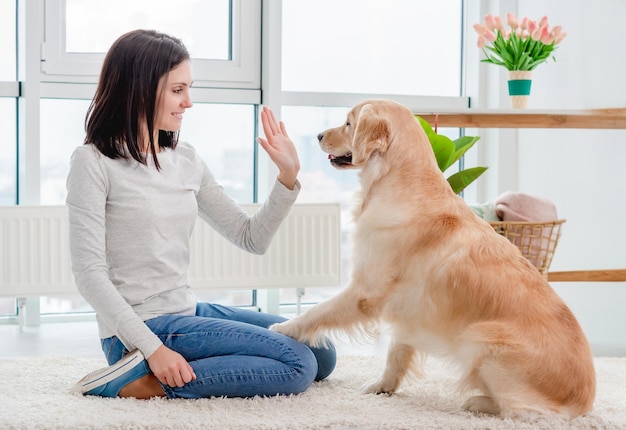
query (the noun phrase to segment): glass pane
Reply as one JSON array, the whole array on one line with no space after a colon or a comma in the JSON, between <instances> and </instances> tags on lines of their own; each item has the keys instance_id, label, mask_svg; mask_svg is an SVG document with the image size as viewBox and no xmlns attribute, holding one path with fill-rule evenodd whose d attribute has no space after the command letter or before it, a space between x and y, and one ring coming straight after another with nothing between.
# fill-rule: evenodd
<instances>
[{"instance_id":1,"label":"glass pane","mask_svg":"<svg viewBox=\"0 0 626 430\"><path fill-rule=\"evenodd\" d=\"M253 202L254 182L254 150L255 146L254 105L240 105L195 103L193 107L186 111L184 120L179 139L190 143L205 161L216 178L230 196L241 203L249 203Z\"/></svg>"},{"instance_id":2,"label":"glass pane","mask_svg":"<svg viewBox=\"0 0 626 430\"><path fill-rule=\"evenodd\" d=\"M298 199L298 203L319 202L333 202L338 201L347 205L347 210L351 210L352 197L358 186L358 174L356 170L338 170L330 165L327 154L321 151L316 136L321 132L329 128L338 126L345 122L349 108L300 107L284 106L282 110L282 118L288 128L288 132L297 148L301 165L299 179L302 185L302 189Z\"/></svg>"},{"instance_id":3,"label":"glass pane","mask_svg":"<svg viewBox=\"0 0 626 430\"><path fill-rule=\"evenodd\" d=\"M242 203L249 203L253 201L254 179L254 107L250 105L233 105L197 103L185 113L185 118L179 139L191 143L206 162L218 181L233 198ZM90 102L86 100L41 99L41 196L42 204L64 204L66 193L65 182L69 167L69 160L74 149L83 143L84 135L84 120ZM7 155L0 152L0 158Z\"/></svg>"},{"instance_id":4,"label":"glass pane","mask_svg":"<svg viewBox=\"0 0 626 430\"><path fill-rule=\"evenodd\" d=\"M153 29L173 35L183 40L193 58L230 60L230 0L179 0L174 3L166 0L111 0L107 1L95 0L66 0L66 52L106 52L114 41L125 32L139 28Z\"/></svg>"},{"instance_id":5,"label":"glass pane","mask_svg":"<svg viewBox=\"0 0 626 430\"><path fill-rule=\"evenodd\" d=\"M3 137L2 151L0 151L0 205L16 205L17 191L16 173L17 159L17 149L16 145L17 137L16 106L16 100L13 98L4 98L0 97L0 127Z\"/></svg>"},{"instance_id":6,"label":"glass pane","mask_svg":"<svg viewBox=\"0 0 626 430\"><path fill-rule=\"evenodd\" d=\"M460 94L462 9L461 0L420 1L408 0L370 1L356 0L316 0L312 1L283 1L282 89L288 91L337 92L418 95L456 96Z\"/></svg>"},{"instance_id":7,"label":"glass pane","mask_svg":"<svg viewBox=\"0 0 626 430\"><path fill-rule=\"evenodd\" d=\"M0 316L6 316L4 315L12 316L17 314L17 308L16 299L14 298L0 298Z\"/></svg>"},{"instance_id":8,"label":"glass pane","mask_svg":"<svg viewBox=\"0 0 626 430\"><path fill-rule=\"evenodd\" d=\"M66 195L66 179L69 169L69 163L72 152L78 146L82 145L85 136L84 127L85 116L90 102L89 100L42 99L40 104L41 110L41 134L40 159L41 203L45 205L64 204Z\"/></svg>"},{"instance_id":9,"label":"glass pane","mask_svg":"<svg viewBox=\"0 0 626 430\"><path fill-rule=\"evenodd\" d=\"M16 77L16 12L15 8L16 4L15 0L0 0L0 58L3 58L0 62L0 81L14 81Z\"/></svg>"},{"instance_id":10,"label":"glass pane","mask_svg":"<svg viewBox=\"0 0 626 430\"><path fill-rule=\"evenodd\" d=\"M331 166L326 153L322 152L318 145L317 134L329 128L338 126L344 122L350 108L296 107L286 106L282 107L282 117L287 127L289 134L297 148L301 164L299 177L302 187L297 203L322 202L339 202L341 209L342 234L341 251L341 279L342 285L346 285L351 269L351 248L350 241L354 195L359 186L357 170L338 170ZM319 302L337 293L343 287L307 288L306 294L302 299L304 303ZM296 302L296 289L281 289L279 301L283 304Z\"/></svg>"},{"instance_id":11,"label":"glass pane","mask_svg":"<svg viewBox=\"0 0 626 430\"><path fill-rule=\"evenodd\" d=\"M94 312L92 307L84 300L81 295L77 293L72 294L42 297L40 299L40 313L43 314L70 313L87 313Z\"/></svg>"},{"instance_id":12,"label":"glass pane","mask_svg":"<svg viewBox=\"0 0 626 430\"><path fill-rule=\"evenodd\" d=\"M199 301L214 303L218 303L227 306L236 306L245 307L253 305L253 296L251 290L241 290L217 289L213 290L204 290L196 292L197 297Z\"/></svg>"}]
</instances>

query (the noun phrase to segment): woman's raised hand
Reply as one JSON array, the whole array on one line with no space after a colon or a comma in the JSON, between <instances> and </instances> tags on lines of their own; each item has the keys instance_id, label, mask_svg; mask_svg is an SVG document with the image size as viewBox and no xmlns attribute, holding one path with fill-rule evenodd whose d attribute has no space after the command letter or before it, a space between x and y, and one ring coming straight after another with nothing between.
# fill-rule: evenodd
<instances>
[{"instance_id":1,"label":"woman's raised hand","mask_svg":"<svg viewBox=\"0 0 626 430\"><path fill-rule=\"evenodd\" d=\"M300 168L300 164L297 152L295 146L287 134L285 126L282 121L277 121L272 111L267 107L263 107L261 114L261 119L264 132L265 138L259 137L258 141L269 156L279 169L278 180L289 189L294 189L296 182L298 173Z\"/></svg>"}]
</instances>

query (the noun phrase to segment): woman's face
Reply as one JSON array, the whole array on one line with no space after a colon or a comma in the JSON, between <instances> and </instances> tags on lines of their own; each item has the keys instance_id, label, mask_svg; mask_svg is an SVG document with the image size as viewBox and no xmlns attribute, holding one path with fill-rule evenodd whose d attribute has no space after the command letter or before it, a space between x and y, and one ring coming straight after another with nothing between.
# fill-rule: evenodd
<instances>
[{"instance_id":1,"label":"woman's face","mask_svg":"<svg viewBox=\"0 0 626 430\"><path fill-rule=\"evenodd\" d=\"M156 114L155 130L174 131L178 131L181 126L183 115L186 109L193 106L189 92L192 83L190 62L186 60L173 69L167 74L161 78L159 85Z\"/></svg>"}]
</instances>

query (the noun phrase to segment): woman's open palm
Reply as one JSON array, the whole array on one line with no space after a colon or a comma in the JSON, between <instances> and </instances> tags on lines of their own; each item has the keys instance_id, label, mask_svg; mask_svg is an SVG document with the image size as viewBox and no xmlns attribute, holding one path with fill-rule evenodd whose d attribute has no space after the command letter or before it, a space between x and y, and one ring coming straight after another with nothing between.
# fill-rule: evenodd
<instances>
[{"instance_id":1,"label":"woman's open palm","mask_svg":"<svg viewBox=\"0 0 626 430\"><path fill-rule=\"evenodd\" d=\"M284 123L277 121L272 111L267 107L263 107L261 114L261 119L264 132L265 138L258 137L259 143L268 154L279 170L278 180L291 190L295 185L300 166L298 155L295 146L288 135Z\"/></svg>"}]
</instances>

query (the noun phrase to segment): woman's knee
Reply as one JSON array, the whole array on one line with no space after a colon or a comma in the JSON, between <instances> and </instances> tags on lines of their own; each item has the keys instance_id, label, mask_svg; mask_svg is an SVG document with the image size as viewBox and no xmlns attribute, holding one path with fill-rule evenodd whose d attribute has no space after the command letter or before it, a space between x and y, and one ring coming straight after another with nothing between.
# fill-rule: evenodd
<instances>
[{"instance_id":1,"label":"woman's knee","mask_svg":"<svg viewBox=\"0 0 626 430\"><path fill-rule=\"evenodd\" d=\"M316 347L311 349L316 359L318 369L315 377L315 381L319 381L328 377L334 371L336 364L336 350L334 344L328 339L326 339L326 347Z\"/></svg>"},{"instance_id":2,"label":"woman's knee","mask_svg":"<svg viewBox=\"0 0 626 430\"><path fill-rule=\"evenodd\" d=\"M293 383L290 392L292 394L297 394L303 392L310 387L313 382L322 380L328 377L334 370L336 363L336 352L335 345L328 339L326 347L306 347L307 352L301 355L301 364L297 372L298 377L292 381Z\"/></svg>"}]
</instances>

